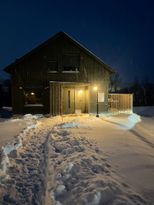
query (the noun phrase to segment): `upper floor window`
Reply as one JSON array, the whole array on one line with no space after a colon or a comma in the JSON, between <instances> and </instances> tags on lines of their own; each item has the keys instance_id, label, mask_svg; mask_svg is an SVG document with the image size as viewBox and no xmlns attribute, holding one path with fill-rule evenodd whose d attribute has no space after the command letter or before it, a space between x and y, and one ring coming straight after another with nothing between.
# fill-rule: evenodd
<instances>
[{"instance_id":1,"label":"upper floor window","mask_svg":"<svg viewBox=\"0 0 154 205\"><path fill-rule=\"evenodd\" d=\"M37 105L42 105L42 89L34 88L25 88L24 91L25 102L25 106L35 105L39 106Z\"/></svg>"},{"instance_id":2,"label":"upper floor window","mask_svg":"<svg viewBox=\"0 0 154 205\"><path fill-rule=\"evenodd\" d=\"M70 71L70 73L75 72L79 72L80 62L80 56L75 54L70 54L66 55L63 55L62 62L63 70L61 71L69 73Z\"/></svg>"},{"instance_id":3,"label":"upper floor window","mask_svg":"<svg viewBox=\"0 0 154 205\"><path fill-rule=\"evenodd\" d=\"M48 72L55 73L53 72L58 72L58 62L55 60L48 60L47 65Z\"/></svg>"}]
</instances>

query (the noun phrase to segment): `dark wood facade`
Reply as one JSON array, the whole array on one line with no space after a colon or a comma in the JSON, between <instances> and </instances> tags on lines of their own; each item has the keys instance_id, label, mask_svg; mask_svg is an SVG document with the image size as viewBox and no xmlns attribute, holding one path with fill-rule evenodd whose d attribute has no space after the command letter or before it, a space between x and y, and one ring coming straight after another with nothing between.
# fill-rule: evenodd
<instances>
[{"instance_id":1,"label":"dark wood facade","mask_svg":"<svg viewBox=\"0 0 154 205\"><path fill-rule=\"evenodd\" d=\"M93 86L97 85L99 89L99 92L104 93L104 102L100 102L99 107L101 112L107 111L108 107L108 92L109 76L113 71L97 57L69 36L63 32L59 32L59 33L24 56L5 68L5 71L11 74L12 88L12 105L14 113L50 113L54 115L59 114L67 113L64 109L66 104L64 96L72 93L71 88L75 90L77 89L84 88L85 102L85 112L91 113L96 112L96 94L93 90ZM70 91L68 90L66 94L66 88L69 88L66 84L68 81L70 84ZM79 102L75 104L79 107Z\"/></svg>"}]
</instances>

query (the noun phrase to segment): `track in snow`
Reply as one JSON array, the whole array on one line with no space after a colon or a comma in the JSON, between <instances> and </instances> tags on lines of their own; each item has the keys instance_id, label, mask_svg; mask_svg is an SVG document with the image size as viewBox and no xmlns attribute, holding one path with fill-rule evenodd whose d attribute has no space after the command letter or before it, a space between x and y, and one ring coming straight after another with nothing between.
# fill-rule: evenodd
<instances>
[{"instance_id":1,"label":"track in snow","mask_svg":"<svg viewBox=\"0 0 154 205\"><path fill-rule=\"evenodd\" d=\"M50 132L49 128L45 130L41 125L40 128L34 129L29 130L26 138L23 142L23 147L18 150L13 152L9 155L11 166L8 171L9 178L4 185L0 187L5 193L1 202L1 204L7 205L5 204L22 205L20 204L29 205L31 204L36 205L43 204L45 193L45 189L46 185L45 180L47 161L47 155L48 155L47 151L48 137Z\"/></svg>"},{"instance_id":2,"label":"track in snow","mask_svg":"<svg viewBox=\"0 0 154 205\"><path fill-rule=\"evenodd\" d=\"M101 205L105 204L116 205L121 204L142 205L147 203L141 197L130 189L128 185L124 183L112 172L111 167L104 157L103 153L95 144L91 144L87 139L78 137L71 135L71 131L64 128L63 124L59 124L56 126L50 126L45 123L35 129L31 129L27 135L26 139L23 142L23 147L16 152L11 153L10 156L11 166L8 173L10 177L1 187L1 192L5 193L0 201L2 205L47 205L51 204L56 205L72 205L74 202L79 205Z\"/></svg>"}]
</instances>

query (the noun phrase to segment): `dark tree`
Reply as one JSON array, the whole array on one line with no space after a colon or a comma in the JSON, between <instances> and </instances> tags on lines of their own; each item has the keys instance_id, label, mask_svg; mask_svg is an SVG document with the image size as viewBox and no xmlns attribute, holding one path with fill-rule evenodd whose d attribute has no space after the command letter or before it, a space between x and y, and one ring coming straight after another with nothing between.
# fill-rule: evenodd
<instances>
[{"instance_id":1,"label":"dark tree","mask_svg":"<svg viewBox=\"0 0 154 205\"><path fill-rule=\"evenodd\" d=\"M3 95L2 88L2 84L0 84L0 109L2 107L3 103Z\"/></svg>"},{"instance_id":2,"label":"dark tree","mask_svg":"<svg viewBox=\"0 0 154 205\"><path fill-rule=\"evenodd\" d=\"M135 78L134 82L130 87L124 88L119 91L122 93L133 93L133 98L134 106L149 106L154 105L154 83L151 83L148 79L144 79L144 80L140 82L138 79L139 78Z\"/></svg>"},{"instance_id":3,"label":"dark tree","mask_svg":"<svg viewBox=\"0 0 154 205\"><path fill-rule=\"evenodd\" d=\"M115 72L117 73L112 74L110 78L110 92L116 92L120 90L121 82L122 81L120 77L119 73Z\"/></svg>"}]
</instances>

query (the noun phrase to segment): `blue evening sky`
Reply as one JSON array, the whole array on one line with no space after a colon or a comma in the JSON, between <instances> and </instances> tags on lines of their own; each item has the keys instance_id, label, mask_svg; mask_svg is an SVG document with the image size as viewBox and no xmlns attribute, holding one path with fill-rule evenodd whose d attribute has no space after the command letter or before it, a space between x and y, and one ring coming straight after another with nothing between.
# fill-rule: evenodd
<instances>
[{"instance_id":1,"label":"blue evening sky","mask_svg":"<svg viewBox=\"0 0 154 205\"><path fill-rule=\"evenodd\" d=\"M0 0L0 78L4 78L9 77L2 71L4 67L23 55L61 30L69 34L98 56L106 63L119 72L124 82L132 82L137 76L140 80L147 78L154 82L154 67L153 63L154 55L154 0L148 0L84 0L71 1L49 0Z\"/></svg>"}]
</instances>

